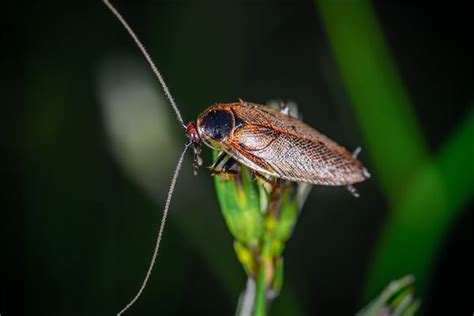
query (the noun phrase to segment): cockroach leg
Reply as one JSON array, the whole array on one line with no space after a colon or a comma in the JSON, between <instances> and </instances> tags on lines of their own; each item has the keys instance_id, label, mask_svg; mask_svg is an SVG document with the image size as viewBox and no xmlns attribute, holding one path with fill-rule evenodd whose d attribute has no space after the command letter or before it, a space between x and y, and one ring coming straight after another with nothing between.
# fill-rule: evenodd
<instances>
[{"instance_id":1,"label":"cockroach leg","mask_svg":"<svg viewBox=\"0 0 474 316\"><path fill-rule=\"evenodd\" d=\"M359 194L355 187L352 185L347 185L347 189L354 197L358 198L359 196Z\"/></svg>"},{"instance_id":2,"label":"cockroach leg","mask_svg":"<svg viewBox=\"0 0 474 316\"><path fill-rule=\"evenodd\" d=\"M289 106L282 101L280 101L280 112L285 115L290 116L290 110Z\"/></svg>"},{"instance_id":3,"label":"cockroach leg","mask_svg":"<svg viewBox=\"0 0 474 316\"><path fill-rule=\"evenodd\" d=\"M240 171L238 170L231 170L217 169L215 170L211 170L211 176L219 176L225 180L236 180L239 185L241 183L240 178Z\"/></svg>"},{"instance_id":4,"label":"cockroach leg","mask_svg":"<svg viewBox=\"0 0 474 316\"><path fill-rule=\"evenodd\" d=\"M209 167L211 171L211 175L220 175L227 174L234 175L238 174L238 170L231 170L237 163L237 161L230 156L224 152L220 152L216 160L213 164L213 165Z\"/></svg>"},{"instance_id":5,"label":"cockroach leg","mask_svg":"<svg viewBox=\"0 0 474 316\"><path fill-rule=\"evenodd\" d=\"M239 177L239 170L230 169L237 165L237 161L224 152L220 152L215 162L209 168L211 171L211 176L220 176L226 179L230 179Z\"/></svg>"},{"instance_id":6,"label":"cockroach leg","mask_svg":"<svg viewBox=\"0 0 474 316\"><path fill-rule=\"evenodd\" d=\"M229 158L225 163L222 168L222 171L226 172L231 171L236 171L237 173L237 170L230 170L235 166L237 166L237 160L231 157L229 157Z\"/></svg>"},{"instance_id":7,"label":"cockroach leg","mask_svg":"<svg viewBox=\"0 0 474 316\"><path fill-rule=\"evenodd\" d=\"M281 113L287 116L299 119L301 119L300 114L299 116L298 110L295 104L290 102L284 103L286 102L280 101L280 107L279 105L280 113Z\"/></svg>"},{"instance_id":8,"label":"cockroach leg","mask_svg":"<svg viewBox=\"0 0 474 316\"><path fill-rule=\"evenodd\" d=\"M276 181L271 178L273 177L267 176L256 171L255 170L249 169L249 171L252 177L253 177L256 179L261 180L265 183L269 185L274 186L276 183Z\"/></svg>"},{"instance_id":9,"label":"cockroach leg","mask_svg":"<svg viewBox=\"0 0 474 316\"><path fill-rule=\"evenodd\" d=\"M362 171L363 174L366 179L370 178L371 176L371 175L366 168L363 168Z\"/></svg>"},{"instance_id":10,"label":"cockroach leg","mask_svg":"<svg viewBox=\"0 0 474 316\"><path fill-rule=\"evenodd\" d=\"M193 143L194 154L193 163L193 171L194 175L197 175L198 173L199 167L203 165L202 164L203 162L201 156L200 158L201 149L199 145Z\"/></svg>"},{"instance_id":11,"label":"cockroach leg","mask_svg":"<svg viewBox=\"0 0 474 316\"><path fill-rule=\"evenodd\" d=\"M356 159L360 153L361 152L361 148L360 146L358 147L353 151L352 156L355 160Z\"/></svg>"},{"instance_id":12,"label":"cockroach leg","mask_svg":"<svg viewBox=\"0 0 474 316\"><path fill-rule=\"evenodd\" d=\"M210 168L212 170L218 169L218 166L220 169L220 164L221 166L225 158L230 158L227 153L226 153L222 151L221 152L220 151L216 160L212 165Z\"/></svg>"},{"instance_id":13,"label":"cockroach leg","mask_svg":"<svg viewBox=\"0 0 474 316\"><path fill-rule=\"evenodd\" d=\"M225 170L227 171L221 170L216 170L211 172L211 176L221 176L226 178L227 179L234 178L238 176L239 174L240 173L236 170Z\"/></svg>"}]
</instances>

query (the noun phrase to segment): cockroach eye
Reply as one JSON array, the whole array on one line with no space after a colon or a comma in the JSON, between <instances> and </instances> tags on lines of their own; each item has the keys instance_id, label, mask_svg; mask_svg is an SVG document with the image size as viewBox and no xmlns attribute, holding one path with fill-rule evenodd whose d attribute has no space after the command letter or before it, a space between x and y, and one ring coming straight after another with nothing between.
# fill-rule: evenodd
<instances>
[{"instance_id":1,"label":"cockroach eye","mask_svg":"<svg viewBox=\"0 0 474 316\"><path fill-rule=\"evenodd\" d=\"M228 136L233 127L233 118L232 114L228 111L224 110L212 110L205 115L202 119L200 128L203 134L204 134L208 137L216 140L220 140Z\"/></svg>"}]
</instances>

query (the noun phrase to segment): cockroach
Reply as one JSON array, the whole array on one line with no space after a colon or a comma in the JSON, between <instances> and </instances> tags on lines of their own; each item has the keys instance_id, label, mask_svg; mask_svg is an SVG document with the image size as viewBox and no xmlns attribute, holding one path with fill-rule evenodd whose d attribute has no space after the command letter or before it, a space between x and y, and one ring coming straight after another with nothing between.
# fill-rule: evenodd
<instances>
[{"instance_id":1,"label":"cockroach","mask_svg":"<svg viewBox=\"0 0 474 316\"><path fill-rule=\"evenodd\" d=\"M196 125L192 122L187 125L187 135L197 149L202 142L213 149L218 149L221 153L211 169L225 172L236 162L243 164L255 172L281 179L298 182L304 182L318 185L349 186L367 179L370 175L357 158L358 151L351 154L346 149L298 119L286 114L287 110L284 105L280 111L265 105L256 104L241 100L235 103L217 104L206 109L197 119ZM224 165L220 164L225 156L229 156ZM351 191L355 193L353 187Z\"/></svg>"},{"instance_id":2,"label":"cockroach","mask_svg":"<svg viewBox=\"0 0 474 316\"><path fill-rule=\"evenodd\" d=\"M199 155L202 143L221 152L210 169L215 173L227 173L237 163L247 166L253 173L266 177L319 185L346 186L355 196L359 196L352 184L366 180L371 176L357 158L360 148L352 154L347 150L321 133L289 114L289 109L284 106L279 110L267 106L241 100L233 103L222 103L211 106L198 116L196 122L184 123L179 110L161 74L138 37L122 16L108 0L102 0L120 22L132 38L144 56L158 80L176 115L178 120L186 131L188 140L180 156L171 181L154 250L150 264L141 286L133 298L117 315L122 314L132 306L141 295L147 283L157 257L173 192L187 149L192 145L194 149L193 165L195 174L202 163Z\"/></svg>"}]
</instances>

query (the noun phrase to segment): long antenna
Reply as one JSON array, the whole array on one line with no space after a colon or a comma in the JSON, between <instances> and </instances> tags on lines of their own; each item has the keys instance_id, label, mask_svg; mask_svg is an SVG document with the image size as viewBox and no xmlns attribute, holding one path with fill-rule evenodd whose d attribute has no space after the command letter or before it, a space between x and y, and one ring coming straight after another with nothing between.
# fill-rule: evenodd
<instances>
[{"instance_id":1,"label":"long antenna","mask_svg":"<svg viewBox=\"0 0 474 316\"><path fill-rule=\"evenodd\" d=\"M186 152L189 147L192 143L188 142L185 146L182 152L175 169L168 192L164 210L163 213L159 230L156 241L155 246L151 260L147 271L144 279L139 289L131 301L117 313L117 316L121 315L129 309L138 299L141 295L146 286L152 271L158 255L161 241L163 234L170 204L176 183L179 174L184 158Z\"/></svg>"},{"instance_id":2,"label":"long antenna","mask_svg":"<svg viewBox=\"0 0 474 316\"><path fill-rule=\"evenodd\" d=\"M192 142L188 142L185 146L178 161L171 181L164 208L158 234L156 239L155 246L148 269L140 287L135 295L128 304L121 309L116 315L119 316L126 312L140 297L146 286L150 277L157 258L166 222L171 201L179 173L181 169L185 154ZM183 120L179 110L161 74L148 53L146 49L133 30L114 6L107 0L103 0L104 3L108 8L116 17L132 38L146 59L160 83L176 115L178 120L185 130L187 128Z\"/></svg>"},{"instance_id":3,"label":"long antenna","mask_svg":"<svg viewBox=\"0 0 474 316\"><path fill-rule=\"evenodd\" d=\"M186 126L182 118L179 110L161 74L148 53L146 49L139 39L138 37L119 12L108 0L103 0L104 3L108 8L117 18L132 38L144 56L151 67L154 73L158 79L163 89L166 96L170 102L176 114L177 118L185 130Z\"/></svg>"}]
</instances>

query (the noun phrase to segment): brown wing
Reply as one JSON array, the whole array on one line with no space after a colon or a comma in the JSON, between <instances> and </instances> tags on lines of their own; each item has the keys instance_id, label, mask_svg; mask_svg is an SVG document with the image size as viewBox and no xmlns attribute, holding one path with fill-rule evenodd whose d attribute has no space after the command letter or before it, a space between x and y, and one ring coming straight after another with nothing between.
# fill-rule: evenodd
<instances>
[{"instance_id":1,"label":"brown wing","mask_svg":"<svg viewBox=\"0 0 474 316\"><path fill-rule=\"evenodd\" d=\"M346 185L362 181L369 177L368 173L359 161L355 158L344 148L301 121L283 114L269 107L250 103L235 103L229 105L237 119L243 123L234 132L227 142L225 150L238 161L259 172L288 180L315 184L330 185Z\"/></svg>"}]
</instances>

